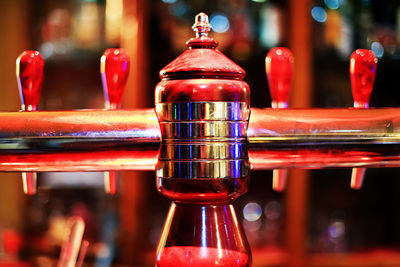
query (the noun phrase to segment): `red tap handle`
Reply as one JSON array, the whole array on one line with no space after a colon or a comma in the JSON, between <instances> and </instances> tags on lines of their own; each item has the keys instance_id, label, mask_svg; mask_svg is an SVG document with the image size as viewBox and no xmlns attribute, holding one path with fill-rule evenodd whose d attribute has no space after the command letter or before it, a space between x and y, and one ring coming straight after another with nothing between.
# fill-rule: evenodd
<instances>
[{"instance_id":1,"label":"red tap handle","mask_svg":"<svg viewBox=\"0 0 400 267\"><path fill-rule=\"evenodd\" d=\"M293 74L294 57L289 49L282 47L277 47L271 49L268 53L265 60L266 68L266 73L268 80L269 88L272 101L272 108L287 108L288 106L289 95ZM273 190L280 192L285 189L288 174L287 170L283 169L273 169Z\"/></svg>"},{"instance_id":2,"label":"red tap handle","mask_svg":"<svg viewBox=\"0 0 400 267\"><path fill-rule=\"evenodd\" d=\"M25 51L20 54L16 61L16 74L18 86L20 94L21 102L21 109L24 111L35 111L39 103L43 78L44 61L42 57L38 51ZM32 172L26 172L22 173L23 187L24 193L30 195L34 195L37 190L37 177L36 173Z\"/></svg>"},{"instance_id":3,"label":"red tap handle","mask_svg":"<svg viewBox=\"0 0 400 267\"><path fill-rule=\"evenodd\" d=\"M126 84L129 72L130 64L130 60L128 54L122 49L107 49L104 53L101 58L101 64L100 68L103 85L103 87L106 103L106 109L116 109L120 107L122 103L122 98L123 94Z\"/></svg>"},{"instance_id":4,"label":"red tap handle","mask_svg":"<svg viewBox=\"0 0 400 267\"><path fill-rule=\"evenodd\" d=\"M373 87L376 74L377 63L377 59L374 53L370 50L362 49L358 49L351 54L350 61L350 75L352 91L354 102L354 107L367 108L369 107L369 102Z\"/></svg>"},{"instance_id":5,"label":"red tap handle","mask_svg":"<svg viewBox=\"0 0 400 267\"><path fill-rule=\"evenodd\" d=\"M129 57L126 52L122 49L107 49L101 58L101 68L100 68L103 85L104 94L105 100L105 109L117 109L121 107L123 94L129 73L130 61ZM118 177L116 172L105 172L104 175L105 191L110 194L115 194L117 191L118 181Z\"/></svg>"},{"instance_id":6,"label":"red tap handle","mask_svg":"<svg viewBox=\"0 0 400 267\"><path fill-rule=\"evenodd\" d=\"M41 91L42 84L43 80L43 75L44 61L42 57L38 51L25 51L16 59L16 73L19 90L20 93L22 110L30 111L34 111L37 107L39 102Z\"/></svg>"},{"instance_id":7,"label":"red tap handle","mask_svg":"<svg viewBox=\"0 0 400 267\"><path fill-rule=\"evenodd\" d=\"M369 108L369 102L373 87L376 74L377 64L377 59L374 53L370 50L362 49L358 49L351 54L350 61L350 75L353 98L354 103L354 107L359 108ZM351 188L356 189L361 189L364 180L366 169L364 168L352 168L351 184Z\"/></svg>"},{"instance_id":8,"label":"red tap handle","mask_svg":"<svg viewBox=\"0 0 400 267\"><path fill-rule=\"evenodd\" d=\"M277 47L271 49L268 53L265 60L266 68L266 73L268 80L269 88L272 100L272 108L285 108L288 106L289 94L290 89L293 75L294 61L294 57L290 50L286 48L282 47Z\"/></svg>"}]
</instances>

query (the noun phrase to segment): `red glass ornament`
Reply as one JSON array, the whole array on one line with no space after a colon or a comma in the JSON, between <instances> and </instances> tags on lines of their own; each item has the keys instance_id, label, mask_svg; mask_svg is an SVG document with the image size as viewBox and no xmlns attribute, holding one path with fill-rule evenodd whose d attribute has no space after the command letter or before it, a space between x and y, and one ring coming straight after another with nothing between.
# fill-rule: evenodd
<instances>
[{"instance_id":1,"label":"red glass ornament","mask_svg":"<svg viewBox=\"0 0 400 267\"><path fill-rule=\"evenodd\" d=\"M377 63L377 59L374 53L370 50L362 49L358 49L352 53L350 60L350 75L352 91L354 102L354 107L358 107L365 108L369 107L369 102L376 74Z\"/></svg>"},{"instance_id":2,"label":"red glass ornament","mask_svg":"<svg viewBox=\"0 0 400 267\"><path fill-rule=\"evenodd\" d=\"M103 86L104 94L106 102L106 109L116 109L120 107L122 103L122 98L126 84L129 73L130 65L130 60L128 54L122 49L107 49L101 58L101 65L100 67Z\"/></svg>"},{"instance_id":3,"label":"red glass ornament","mask_svg":"<svg viewBox=\"0 0 400 267\"><path fill-rule=\"evenodd\" d=\"M285 108L288 106L289 94L290 89L293 75L294 61L294 57L289 49L282 47L277 47L271 49L267 55L265 62L267 78L272 101L272 108Z\"/></svg>"},{"instance_id":4,"label":"red glass ornament","mask_svg":"<svg viewBox=\"0 0 400 267\"><path fill-rule=\"evenodd\" d=\"M16 59L16 72L17 80L21 98L22 110L31 111L36 110L39 102L40 97L43 78L44 61L42 57L38 51L25 51Z\"/></svg>"}]
</instances>

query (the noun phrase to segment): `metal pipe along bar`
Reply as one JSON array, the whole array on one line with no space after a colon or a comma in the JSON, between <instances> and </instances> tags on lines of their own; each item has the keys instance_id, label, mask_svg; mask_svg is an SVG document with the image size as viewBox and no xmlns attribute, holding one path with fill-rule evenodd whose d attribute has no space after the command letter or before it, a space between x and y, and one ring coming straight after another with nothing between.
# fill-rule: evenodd
<instances>
[{"instance_id":1,"label":"metal pipe along bar","mask_svg":"<svg viewBox=\"0 0 400 267\"><path fill-rule=\"evenodd\" d=\"M153 109L144 110L119 110L115 111L97 110L37 112L0 112L0 171L96 171L119 170L154 170L157 160L161 137L158 121ZM365 109L260 109L252 108L247 136L248 151L252 169L297 168L354 167L400 167L400 108Z\"/></svg>"},{"instance_id":2,"label":"metal pipe along bar","mask_svg":"<svg viewBox=\"0 0 400 267\"><path fill-rule=\"evenodd\" d=\"M368 109L351 109L292 109L288 110L252 109L247 137L250 161L253 169L290 168L317 168L340 167L400 167L400 109L396 108Z\"/></svg>"},{"instance_id":3,"label":"metal pipe along bar","mask_svg":"<svg viewBox=\"0 0 400 267\"><path fill-rule=\"evenodd\" d=\"M145 110L94 110L72 111L36 112L20 112L0 113L0 171L93 171L116 170L153 170L157 161L157 156L161 138L158 121L152 108Z\"/></svg>"}]
</instances>

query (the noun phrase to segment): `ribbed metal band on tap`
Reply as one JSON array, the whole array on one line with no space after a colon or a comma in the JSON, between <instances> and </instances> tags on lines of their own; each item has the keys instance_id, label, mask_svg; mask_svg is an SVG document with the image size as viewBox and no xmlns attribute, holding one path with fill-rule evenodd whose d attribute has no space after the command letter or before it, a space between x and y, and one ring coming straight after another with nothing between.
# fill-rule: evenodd
<instances>
[{"instance_id":1,"label":"ribbed metal band on tap","mask_svg":"<svg viewBox=\"0 0 400 267\"><path fill-rule=\"evenodd\" d=\"M159 122L163 137L163 141L157 171L158 177L169 178L238 178L248 176L250 167L249 167L246 143L246 133L249 115L249 107L247 103L231 102L190 102L186 103L166 103L156 105L157 115L165 120Z\"/></svg>"},{"instance_id":2,"label":"ribbed metal band on tap","mask_svg":"<svg viewBox=\"0 0 400 267\"><path fill-rule=\"evenodd\" d=\"M247 103L233 102L188 102L186 103L166 103L156 104L156 108L160 121L160 126L163 137L163 141L157 171L158 177L169 178L235 178L247 176L249 172L249 168L246 142L247 121L249 117L249 107Z\"/></svg>"},{"instance_id":3,"label":"ribbed metal band on tap","mask_svg":"<svg viewBox=\"0 0 400 267\"><path fill-rule=\"evenodd\" d=\"M217 42L208 36L208 32L211 28L206 14L201 13L196 16L196 20L193 28L196 32L196 38L190 39L187 43L189 49L160 71L161 81L156 87L155 108L160 126L162 141L158 164L156 168L158 178L197 178L201 179L218 178L240 178L249 176L250 167L248 159L246 136L250 110L249 103L249 89L247 84L241 80L246 72L216 49Z\"/></svg>"},{"instance_id":4,"label":"ribbed metal band on tap","mask_svg":"<svg viewBox=\"0 0 400 267\"><path fill-rule=\"evenodd\" d=\"M238 120L247 121L249 114L249 107L248 103L242 102L186 102L182 103L179 102L175 103L158 103L155 107L157 113L162 121L200 120L215 121L236 121Z\"/></svg>"}]
</instances>

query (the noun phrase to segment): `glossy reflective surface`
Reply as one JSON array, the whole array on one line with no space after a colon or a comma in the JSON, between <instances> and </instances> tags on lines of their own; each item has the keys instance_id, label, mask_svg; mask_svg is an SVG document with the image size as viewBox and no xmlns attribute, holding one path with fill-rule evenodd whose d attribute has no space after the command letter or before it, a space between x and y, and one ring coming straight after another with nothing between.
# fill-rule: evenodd
<instances>
[{"instance_id":1,"label":"glossy reflective surface","mask_svg":"<svg viewBox=\"0 0 400 267\"><path fill-rule=\"evenodd\" d=\"M352 53L350 60L350 72L351 84L354 102L354 107L368 107L370 97L375 79L376 74L377 60L374 53L370 50L363 49L359 49Z\"/></svg>"},{"instance_id":2,"label":"glossy reflective surface","mask_svg":"<svg viewBox=\"0 0 400 267\"><path fill-rule=\"evenodd\" d=\"M42 57L38 51L25 51L16 59L16 70L17 82L19 90L21 102L21 109L24 111L35 111L39 103L41 92L43 79L43 75L44 61ZM32 195L36 194L37 190L37 177L36 173L22 173L23 190L25 194Z\"/></svg>"},{"instance_id":3,"label":"glossy reflective surface","mask_svg":"<svg viewBox=\"0 0 400 267\"><path fill-rule=\"evenodd\" d=\"M28 195L33 195L37 193L37 173L35 172L23 172L22 174L23 192Z\"/></svg>"},{"instance_id":4,"label":"glossy reflective surface","mask_svg":"<svg viewBox=\"0 0 400 267\"><path fill-rule=\"evenodd\" d=\"M22 110L26 110L31 111L36 110L39 103L43 79L43 75L44 61L42 57L38 51L25 51L17 58L16 65L16 73L18 85L20 92L21 101L22 105Z\"/></svg>"},{"instance_id":5,"label":"glossy reflective surface","mask_svg":"<svg viewBox=\"0 0 400 267\"><path fill-rule=\"evenodd\" d=\"M272 108L284 108L288 106L289 94L292 80L293 76L294 58L290 50L286 48L282 47L275 47L270 50L267 55L265 60L266 72L268 80L268 83L272 101Z\"/></svg>"},{"instance_id":6,"label":"glossy reflective surface","mask_svg":"<svg viewBox=\"0 0 400 267\"><path fill-rule=\"evenodd\" d=\"M376 74L377 59L372 51L363 49L359 49L354 52L351 56L350 61L350 73L353 99L355 108L369 108L369 101L372 91ZM366 169L362 168L352 168L351 184L351 188L356 189L360 189L363 183Z\"/></svg>"},{"instance_id":7,"label":"glossy reflective surface","mask_svg":"<svg viewBox=\"0 0 400 267\"><path fill-rule=\"evenodd\" d=\"M122 98L128 77L129 73L130 65L130 61L129 57L126 52L122 49L107 49L104 53L100 60L101 64L101 74L103 85L104 94L106 102L106 109L115 109L120 107L122 103Z\"/></svg>"},{"instance_id":8,"label":"glossy reflective surface","mask_svg":"<svg viewBox=\"0 0 400 267\"><path fill-rule=\"evenodd\" d=\"M158 178L157 189L164 195L176 201L188 203L197 203L208 204L223 203L227 201L227 200L232 201L247 192L250 180L249 176L246 177L234 178L223 178L217 177L217 179L192 179L170 178ZM182 167L186 168L187 166Z\"/></svg>"},{"instance_id":9,"label":"glossy reflective surface","mask_svg":"<svg viewBox=\"0 0 400 267\"><path fill-rule=\"evenodd\" d=\"M154 170L157 160L161 137L158 121L153 109L146 110L130 110L110 111L100 110L45 112L0 112L0 171L59 171ZM282 110L252 108L246 142L252 169L296 168L351 167L400 167L400 108L340 109L286 109ZM221 142L216 148L216 156L230 147ZM207 153L208 148L200 146L198 150L192 150L194 154ZM187 149L177 145L175 152L169 148L164 152L172 155L180 149ZM241 146L234 145L230 148L241 154ZM208 146L214 143L203 143Z\"/></svg>"},{"instance_id":10,"label":"glossy reflective surface","mask_svg":"<svg viewBox=\"0 0 400 267\"><path fill-rule=\"evenodd\" d=\"M197 36L187 42L189 49L161 70L160 76L163 80L157 85L155 95L156 114L159 120L162 139L159 160L156 167L157 190L174 201L164 228L157 254L157 266L171 266L172 257L188 252L190 256L179 258L196 267L205 264L209 266L224 266L228 263L236 263L231 266L250 266L250 251L248 247L227 244L239 237L241 244L248 243L239 227L233 210L227 218L228 204L247 191L250 168L248 160L246 137L249 115L249 86L241 80L245 74L243 70L220 52L216 50L217 43L207 35L211 27L206 14L201 13L196 16L194 27ZM225 229L219 229L222 224ZM235 220L235 224L230 221Z\"/></svg>"},{"instance_id":11,"label":"glossy reflective surface","mask_svg":"<svg viewBox=\"0 0 400 267\"><path fill-rule=\"evenodd\" d=\"M251 266L251 256L249 246L245 237L241 226L237 219L233 206L228 204L220 205L204 205L177 203L172 203L167 218L157 251L156 266L247 266Z\"/></svg>"},{"instance_id":12,"label":"glossy reflective surface","mask_svg":"<svg viewBox=\"0 0 400 267\"><path fill-rule=\"evenodd\" d=\"M258 169L286 167L293 168L354 167L370 166L379 167L399 166L399 157L398 148L400 144L399 113L399 109L286 109L282 110L252 109L247 137L249 144L249 155L252 169Z\"/></svg>"},{"instance_id":13,"label":"glossy reflective surface","mask_svg":"<svg viewBox=\"0 0 400 267\"><path fill-rule=\"evenodd\" d=\"M268 83L272 101L271 104L272 108L288 108L289 96L293 74L294 57L289 49L282 47L275 47L270 50L267 55L265 60ZM288 171L283 169L273 169L273 190L280 192L284 190L286 186Z\"/></svg>"},{"instance_id":14,"label":"glossy reflective surface","mask_svg":"<svg viewBox=\"0 0 400 267\"><path fill-rule=\"evenodd\" d=\"M160 132L158 122L153 109L147 110L121 111L91 110L82 111L36 112L20 112L0 113L0 169L12 171L84 171L131 170L137 169L144 170L153 170L157 161L158 150L160 145Z\"/></svg>"},{"instance_id":15,"label":"glossy reflective surface","mask_svg":"<svg viewBox=\"0 0 400 267\"><path fill-rule=\"evenodd\" d=\"M130 61L129 57L123 49L107 49L101 58L100 62L101 66L100 68L103 86L103 89L105 101L105 109L117 109L121 107L123 98L122 99L129 73ZM118 184L118 174L114 172L106 172L104 175L105 192L110 194L114 194L117 192Z\"/></svg>"}]
</instances>

